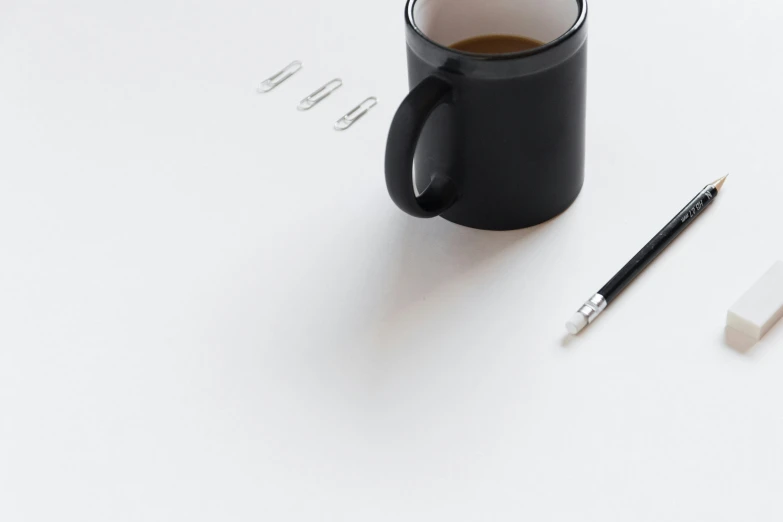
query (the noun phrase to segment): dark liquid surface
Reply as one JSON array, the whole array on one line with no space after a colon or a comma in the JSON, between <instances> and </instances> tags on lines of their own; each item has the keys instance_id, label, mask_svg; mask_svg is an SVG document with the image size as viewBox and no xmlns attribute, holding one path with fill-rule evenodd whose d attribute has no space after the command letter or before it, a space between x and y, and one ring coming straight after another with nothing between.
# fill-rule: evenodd
<instances>
[{"instance_id":1,"label":"dark liquid surface","mask_svg":"<svg viewBox=\"0 0 783 522\"><path fill-rule=\"evenodd\" d=\"M508 35L484 35L460 41L451 45L450 48L462 51L483 54L500 54L520 52L536 48L544 45L544 43L534 39L524 37Z\"/></svg>"}]
</instances>

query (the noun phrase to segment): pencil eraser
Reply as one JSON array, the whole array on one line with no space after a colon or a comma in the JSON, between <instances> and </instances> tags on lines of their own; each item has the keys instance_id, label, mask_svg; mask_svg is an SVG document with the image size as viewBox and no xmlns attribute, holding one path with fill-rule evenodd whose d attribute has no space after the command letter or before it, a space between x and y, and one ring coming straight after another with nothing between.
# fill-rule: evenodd
<instances>
[{"instance_id":1,"label":"pencil eraser","mask_svg":"<svg viewBox=\"0 0 783 522\"><path fill-rule=\"evenodd\" d=\"M756 340L760 340L774 325L783 315L783 262L777 261L729 310L727 316L727 326L736 330Z\"/></svg>"},{"instance_id":2,"label":"pencil eraser","mask_svg":"<svg viewBox=\"0 0 783 522\"><path fill-rule=\"evenodd\" d=\"M566 328L570 334L575 335L579 333L587 324L587 319L583 314L576 312L572 317L566 324Z\"/></svg>"}]
</instances>

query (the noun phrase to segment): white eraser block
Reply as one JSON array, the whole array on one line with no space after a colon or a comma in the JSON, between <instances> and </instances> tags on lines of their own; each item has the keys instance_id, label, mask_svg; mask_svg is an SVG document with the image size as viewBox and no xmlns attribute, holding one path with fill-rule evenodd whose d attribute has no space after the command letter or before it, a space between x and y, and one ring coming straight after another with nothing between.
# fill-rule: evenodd
<instances>
[{"instance_id":1,"label":"white eraser block","mask_svg":"<svg viewBox=\"0 0 783 522\"><path fill-rule=\"evenodd\" d=\"M745 334L756 340L760 340L774 325L783 315L783 262L779 261L773 265L771 269L748 290L729 310L727 316L727 326Z\"/></svg>"}]
</instances>

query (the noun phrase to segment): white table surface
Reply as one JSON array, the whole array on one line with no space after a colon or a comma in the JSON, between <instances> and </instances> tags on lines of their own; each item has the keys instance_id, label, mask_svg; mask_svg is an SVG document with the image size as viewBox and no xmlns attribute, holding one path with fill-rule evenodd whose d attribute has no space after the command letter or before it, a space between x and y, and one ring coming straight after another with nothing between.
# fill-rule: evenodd
<instances>
[{"instance_id":1,"label":"white table surface","mask_svg":"<svg viewBox=\"0 0 783 522\"><path fill-rule=\"evenodd\" d=\"M783 326L746 353L726 347L723 329L727 307L783 253L781 193L783 7L779 2L738 0L593 1L591 5L586 187L566 214L534 229L503 233L474 231L444 221L409 218L391 204L384 185L383 157L389 120L407 90L401 1L201 1L0 0L0 520L7 521L441 521L780 521L783 509ZM731 171L720 199L581 337L566 342L563 322L705 184ZM303 71L269 95L255 94L256 84L295 58L304 61ZM330 128L337 118L370 94L381 102L356 126L341 135ZM345 87L307 114L295 111L299 99L337 75Z\"/></svg>"}]
</instances>

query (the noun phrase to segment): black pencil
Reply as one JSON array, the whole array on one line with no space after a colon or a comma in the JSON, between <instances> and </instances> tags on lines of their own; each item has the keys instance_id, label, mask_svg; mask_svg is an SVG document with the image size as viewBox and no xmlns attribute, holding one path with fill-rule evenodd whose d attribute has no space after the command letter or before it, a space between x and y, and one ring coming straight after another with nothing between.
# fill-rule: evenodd
<instances>
[{"instance_id":1,"label":"black pencil","mask_svg":"<svg viewBox=\"0 0 783 522\"><path fill-rule=\"evenodd\" d=\"M691 201L651 240L596 294L587 301L572 317L566 324L567 329L572 335L576 335L596 319L629 284L687 227L710 205L717 196L728 175L709 184Z\"/></svg>"}]
</instances>

